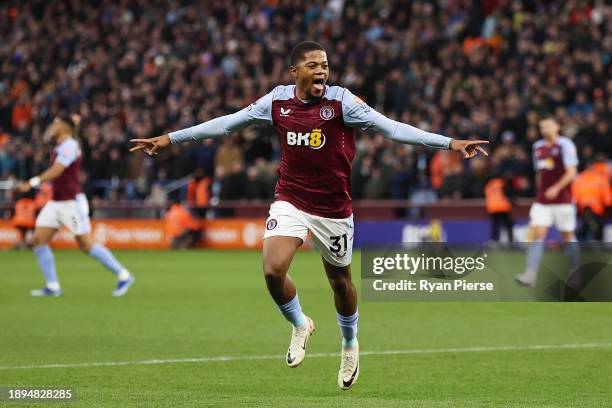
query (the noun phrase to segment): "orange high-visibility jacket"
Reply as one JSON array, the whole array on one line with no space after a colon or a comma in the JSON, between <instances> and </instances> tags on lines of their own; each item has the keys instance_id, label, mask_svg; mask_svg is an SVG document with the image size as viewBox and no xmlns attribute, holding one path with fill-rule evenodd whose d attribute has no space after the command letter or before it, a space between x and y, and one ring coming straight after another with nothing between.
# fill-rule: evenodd
<instances>
[{"instance_id":1,"label":"orange high-visibility jacket","mask_svg":"<svg viewBox=\"0 0 612 408\"><path fill-rule=\"evenodd\" d=\"M512 208L511 204L504 192L505 181L500 178L494 178L485 185L484 191L486 203L486 211L491 214L494 213L509 212Z\"/></svg>"},{"instance_id":2,"label":"orange high-visibility jacket","mask_svg":"<svg viewBox=\"0 0 612 408\"><path fill-rule=\"evenodd\" d=\"M22 198L16 201L14 209L14 215L12 219L12 223L14 227L19 227L31 229L35 228L36 213L37 209L34 200L30 198Z\"/></svg>"},{"instance_id":3,"label":"orange high-visibility jacket","mask_svg":"<svg viewBox=\"0 0 612 408\"><path fill-rule=\"evenodd\" d=\"M208 206L210 197L209 188L211 182L211 178L203 178L199 181L191 180L187 187L187 203L192 206L203 207Z\"/></svg>"},{"instance_id":4,"label":"orange high-visibility jacket","mask_svg":"<svg viewBox=\"0 0 612 408\"><path fill-rule=\"evenodd\" d=\"M591 168L584 171L577 176L573 183L572 188L573 195L579 211L589 208L597 215L604 216L606 206L612 205L612 191L609 180L601 173Z\"/></svg>"},{"instance_id":5,"label":"orange high-visibility jacket","mask_svg":"<svg viewBox=\"0 0 612 408\"><path fill-rule=\"evenodd\" d=\"M174 238L180 235L187 230L195 230L199 229L199 223L191 214L187 209L180 204L173 204L166 214L165 219L166 234L171 238Z\"/></svg>"},{"instance_id":6,"label":"orange high-visibility jacket","mask_svg":"<svg viewBox=\"0 0 612 408\"><path fill-rule=\"evenodd\" d=\"M35 202L37 209L41 209L51 198L53 193L51 183L47 182L41 184L41 186L35 197Z\"/></svg>"}]
</instances>

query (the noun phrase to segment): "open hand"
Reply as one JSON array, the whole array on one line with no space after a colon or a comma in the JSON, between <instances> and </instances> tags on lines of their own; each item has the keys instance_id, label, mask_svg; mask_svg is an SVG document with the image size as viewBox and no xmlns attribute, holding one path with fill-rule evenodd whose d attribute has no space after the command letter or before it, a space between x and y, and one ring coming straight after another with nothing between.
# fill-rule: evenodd
<instances>
[{"instance_id":1,"label":"open hand","mask_svg":"<svg viewBox=\"0 0 612 408\"><path fill-rule=\"evenodd\" d=\"M488 152L481 146L489 144L489 141L477 140L463 140L451 139L450 150L455 151L461 153L464 159L468 159L477 156L478 152L482 153L486 157L488 157Z\"/></svg>"},{"instance_id":2,"label":"open hand","mask_svg":"<svg viewBox=\"0 0 612 408\"><path fill-rule=\"evenodd\" d=\"M546 199L551 200L552 200L556 199L560 192L558 188L554 185L545 190L545 195Z\"/></svg>"},{"instance_id":3,"label":"open hand","mask_svg":"<svg viewBox=\"0 0 612 408\"><path fill-rule=\"evenodd\" d=\"M131 139L130 142L136 145L128 151L133 152L140 150L143 150L147 155L152 156L157 155L158 150L167 146L171 143L168 135L162 135L162 136L146 139Z\"/></svg>"}]
</instances>

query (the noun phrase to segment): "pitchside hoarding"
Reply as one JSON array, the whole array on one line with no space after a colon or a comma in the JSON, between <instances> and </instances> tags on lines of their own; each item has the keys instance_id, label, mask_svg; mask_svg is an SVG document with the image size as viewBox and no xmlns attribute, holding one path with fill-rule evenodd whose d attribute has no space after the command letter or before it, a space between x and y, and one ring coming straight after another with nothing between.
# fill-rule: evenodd
<instances>
[{"instance_id":1,"label":"pitchside hoarding","mask_svg":"<svg viewBox=\"0 0 612 408\"><path fill-rule=\"evenodd\" d=\"M166 249L170 247L170 241L166 233L164 221L160 220L112 219L108 220L92 220L92 236L94 241L103 244L112 249ZM265 219L234 219L206 220L202 222L203 238L200 247L223 249L254 249L261 248ZM19 237L17 232L8 221L0 221L0 248L11 248L18 242ZM55 237L51 245L55 248L76 248L76 244L71 234L66 230L61 230Z\"/></svg>"},{"instance_id":2,"label":"pitchside hoarding","mask_svg":"<svg viewBox=\"0 0 612 408\"><path fill-rule=\"evenodd\" d=\"M445 242L451 244L469 244L478 245L489 241L491 236L490 224L487 220L476 219L472 220L438 220L411 222L398 220L392 221L356 221L355 226L355 249L373 245L398 244L409 242ZM165 234L164 220L116 219L112 220L93 220L92 225L93 240L104 244L111 248L156 249L169 248L169 242ZM232 219L203 220L202 225L204 238L201 247L232 249L261 249L265 219L257 218ZM0 248L11 248L18 240L18 233L8 221L0 221ZM71 236L67 231L61 231L52 242L55 248L77 248ZM518 220L513 230L515 242L528 242L526 220ZM604 241L612 243L612 224L607 224L604 230ZM548 239L555 241L560 239L558 232L552 228Z\"/></svg>"},{"instance_id":3,"label":"pitchside hoarding","mask_svg":"<svg viewBox=\"0 0 612 408\"><path fill-rule=\"evenodd\" d=\"M435 220L410 222L402 221L363 221L355 223L355 247L360 248L367 246L386 244L395 244L421 242L445 242L449 244L466 244L477 245L485 243L491 240L491 223L487 220L477 219L455 220ZM517 220L513 228L514 242L528 242L528 220ZM604 226L604 242L612 242L612 222ZM560 241L560 234L552 227L547 238L553 241ZM506 236L502 232L502 241L507 240Z\"/></svg>"}]
</instances>

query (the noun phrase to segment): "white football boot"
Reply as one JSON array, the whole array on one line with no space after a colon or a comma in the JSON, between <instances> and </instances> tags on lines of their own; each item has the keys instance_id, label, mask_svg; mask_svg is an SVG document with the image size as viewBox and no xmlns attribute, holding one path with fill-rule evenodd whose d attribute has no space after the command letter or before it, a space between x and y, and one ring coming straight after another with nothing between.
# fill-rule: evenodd
<instances>
[{"instance_id":1,"label":"white football boot","mask_svg":"<svg viewBox=\"0 0 612 408\"><path fill-rule=\"evenodd\" d=\"M129 288L131 287L135 280L134 276L130 274L130 273L126 271L128 275L127 279L118 281L117 286L113 291L112 294L113 297L119 297L123 296L127 293Z\"/></svg>"},{"instance_id":2,"label":"white football boot","mask_svg":"<svg viewBox=\"0 0 612 408\"><path fill-rule=\"evenodd\" d=\"M305 355L306 345L310 336L311 336L315 329L314 323L311 318L305 315L306 325L298 328L293 327L291 340L286 357L286 362L289 367L294 368L300 365L304 359Z\"/></svg>"},{"instance_id":3,"label":"white football boot","mask_svg":"<svg viewBox=\"0 0 612 408\"><path fill-rule=\"evenodd\" d=\"M532 288L536 288L536 277L532 276L534 275L527 272L523 273L515 276L514 281L520 285Z\"/></svg>"},{"instance_id":4,"label":"white football boot","mask_svg":"<svg viewBox=\"0 0 612 408\"><path fill-rule=\"evenodd\" d=\"M355 345L351 348L346 348L342 347L341 362L338 377L338 384L341 389L346 390L350 389L357 380L359 373L359 346L357 340L355 340Z\"/></svg>"}]
</instances>

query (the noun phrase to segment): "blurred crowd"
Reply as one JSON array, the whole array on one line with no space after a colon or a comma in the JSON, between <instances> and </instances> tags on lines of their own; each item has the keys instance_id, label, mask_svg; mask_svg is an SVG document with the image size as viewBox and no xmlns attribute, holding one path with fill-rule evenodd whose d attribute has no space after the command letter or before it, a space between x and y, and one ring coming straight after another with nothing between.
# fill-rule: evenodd
<instances>
[{"instance_id":1,"label":"blurred crowd","mask_svg":"<svg viewBox=\"0 0 612 408\"><path fill-rule=\"evenodd\" d=\"M274 129L268 126L253 127L221 140L171 146L154 159L128 153L127 142L130 138L155 136L241 109L279 84L290 83L288 55L293 45L307 38L325 45L331 69L330 83L346 86L380 112L423 129L458 138L490 139L491 158L465 161L447 152L396 144L376 134L359 133L353 176L354 198L390 198L429 202L443 198L482 197L487 178L496 173L510 179L518 196L533 196L531 145L539 136L537 125L539 114L553 113L562 125L562 133L576 141L583 166L596 159L609 160L612 149L612 8L602 0L532 1L493 0L381 1L308 0L211 1L79 0L22 2L11 0L0 3L0 180L25 179L41 172L48 164L50 147L43 140L44 130L56 114L77 113L83 117L80 136L84 156L82 182L90 199L143 199L162 206L174 189L200 203L211 200L272 197L280 148ZM177 180L191 178L189 188Z\"/></svg>"}]
</instances>

